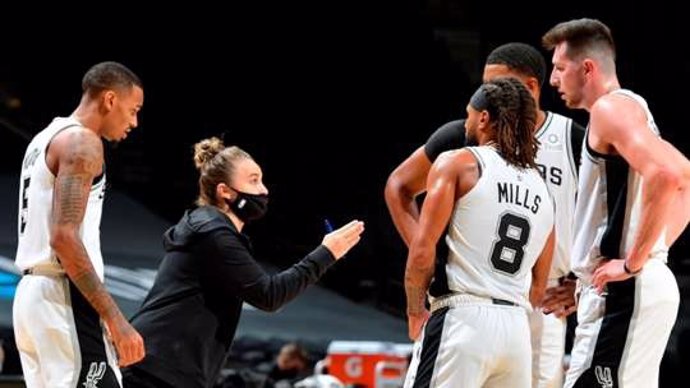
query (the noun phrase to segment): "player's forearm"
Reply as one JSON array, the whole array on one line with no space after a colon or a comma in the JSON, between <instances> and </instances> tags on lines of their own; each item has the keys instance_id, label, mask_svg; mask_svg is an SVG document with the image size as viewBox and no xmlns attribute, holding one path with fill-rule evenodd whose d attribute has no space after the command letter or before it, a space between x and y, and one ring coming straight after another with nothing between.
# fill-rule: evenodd
<instances>
[{"instance_id":1,"label":"player's forearm","mask_svg":"<svg viewBox=\"0 0 690 388\"><path fill-rule=\"evenodd\" d=\"M414 197L387 187L385 198L392 220L394 224L405 244L409 247L417 231L419 216L419 209Z\"/></svg>"},{"instance_id":2,"label":"player's forearm","mask_svg":"<svg viewBox=\"0 0 690 388\"><path fill-rule=\"evenodd\" d=\"M546 289L547 281L547 276L545 276L538 274L533 271L533 275L529 293L529 300L533 307L538 307L542 304L544 297Z\"/></svg>"},{"instance_id":3,"label":"player's forearm","mask_svg":"<svg viewBox=\"0 0 690 388\"><path fill-rule=\"evenodd\" d=\"M405 287L407 299L407 315L414 315L422 313L425 309L426 294L433 275L433 259L435 256L435 247L421 248L417 248L413 246L408 257L405 275Z\"/></svg>"},{"instance_id":4,"label":"player's forearm","mask_svg":"<svg viewBox=\"0 0 690 388\"><path fill-rule=\"evenodd\" d=\"M667 227L666 240L667 245L671 246L685 229L690 221L690 161L679 151L671 144L664 140L662 140L665 147L665 153L672 159L668 164L675 167L680 178L680 183L678 193L673 199L672 209Z\"/></svg>"},{"instance_id":5,"label":"player's forearm","mask_svg":"<svg viewBox=\"0 0 690 388\"><path fill-rule=\"evenodd\" d=\"M51 240L51 245L67 275L81 293L103 320L111 320L122 315L117 305L107 291L103 283L98 276L89 258L86 250L79 238L74 233L64 232L53 233Z\"/></svg>"},{"instance_id":6,"label":"player's forearm","mask_svg":"<svg viewBox=\"0 0 690 388\"><path fill-rule=\"evenodd\" d=\"M642 268L648 259L649 255L665 229L669 226L675 198L679 193L679 177L671 171L665 170L643 178L641 218L633 246L625 258L628 269L635 272Z\"/></svg>"},{"instance_id":7,"label":"player's forearm","mask_svg":"<svg viewBox=\"0 0 690 388\"><path fill-rule=\"evenodd\" d=\"M685 229L690 221L690 188L687 187L682 189L676 197L674 203L671 207L672 209L667 230L666 241L667 245L670 246L674 243Z\"/></svg>"},{"instance_id":8,"label":"player's forearm","mask_svg":"<svg viewBox=\"0 0 690 388\"><path fill-rule=\"evenodd\" d=\"M553 257L555 246L555 232L552 230L539 257L532 268L532 279L529 297L533 307L541 306L545 293Z\"/></svg>"},{"instance_id":9,"label":"player's forearm","mask_svg":"<svg viewBox=\"0 0 690 388\"><path fill-rule=\"evenodd\" d=\"M418 315L424 312L425 308L426 294L426 289L412 285L406 284L405 287L407 302L407 315L412 316Z\"/></svg>"},{"instance_id":10,"label":"player's forearm","mask_svg":"<svg viewBox=\"0 0 690 388\"><path fill-rule=\"evenodd\" d=\"M393 217L393 221L406 246L409 248L418 230L419 225L418 222L419 217L417 204L413 201L407 204L402 213L397 217Z\"/></svg>"}]
</instances>

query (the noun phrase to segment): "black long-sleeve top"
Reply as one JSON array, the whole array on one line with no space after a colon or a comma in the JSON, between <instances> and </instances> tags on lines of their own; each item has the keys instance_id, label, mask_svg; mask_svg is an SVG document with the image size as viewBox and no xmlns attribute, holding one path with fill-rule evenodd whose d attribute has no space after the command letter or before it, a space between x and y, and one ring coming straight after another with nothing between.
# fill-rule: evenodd
<instances>
[{"instance_id":1,"label":"black long-sleeve top","mask_svg":"<svg viewBox=\"0 0 690 388\"><path fill-rule=\"evenodd\" d=\"M211 387L224 364L240 318L242 303L246 302L262 310L273 311L293 299L310 284L315 283L335 260L329 250L321 245L291 268L274 275L266 273L252 257L252 249L248 237L239 232L227 216L213 206L205 206L186 213L178 223L164 234L165 255L161 262L155 282L139 311L132 318L132 323L145 340L146 356L142 362L133 366L176 387Z\"/></svg>"}]
</instances>

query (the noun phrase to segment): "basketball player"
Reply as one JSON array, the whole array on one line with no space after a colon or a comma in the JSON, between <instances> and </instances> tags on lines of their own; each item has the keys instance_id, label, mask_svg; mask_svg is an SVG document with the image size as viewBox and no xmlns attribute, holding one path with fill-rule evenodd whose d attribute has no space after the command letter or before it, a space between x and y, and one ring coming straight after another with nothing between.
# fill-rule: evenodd
<instances>
[{"instance_id":1,"label":"basketball player","mask_svg":"<svg viewBox=\"0 0 690 388\"><path fill-rule=\"evenodd\" d=\"M105 187L105 177L102 138L111 141L123 140L137 124L137 115L143 104L143 91L140 79L125 66L114 62L102 62L88 70L82 81L83 94L79 105L70 117L57 117L29 143L22 165L19 204L19 239L16 264L25 273L17 288L13 311L15 334L26 384L31 388L119 387L121 378L111 341L115 345L120 366L134 363L144 356L143 340L125 318L103 285L103 261L100 250L99 228Z\"/></svg>"},{"instance_id":2,"label":"basketball player","mask_svg":"<svg viewBox=\"0 0 690 388\"><path fill-rule=\"evenodd\" d=\"M679 293L675 278L666 265L668 249L687 225L690 214L690 163L680 152L661 138L645 99L628 90L621 89L616 73L614 42L609 28L598 20L580 19L557 24L542 37L546 49L553 50L551 84L556 87L568 107L586 109L591 115L584 146L575 219L576 230L571 266L581 281L576 337L565 387L597 387L650 388L658 386L659 366L678 311Z\"/></svg>"},{"instance_id":3,"label":"basketball player","mask_svg":"<svg viewBox=\"0 0 690 388\"><path fill-rule=\"evenodd\" d=\"M467 137L481 145L446 152L440 155L430 169L425 200L419 222L419 229L410 246L405 278L409 336L423 345L414 353L404 387L506 387L529 388L531 384L529 325L527 311L542 300L554 250L553 207L547 187L539 173L535 160L538 145L533 133L537 113L534 99L520 81L507 77L487 82L478 88L467 106L468 117L465 123ZM434 270L437 243L447 226L446 242L450 252L445 266L450 293L431 301L431 316L425 305L427 292ZM426 321L423 338L418 338Z\"/></svg>"},{"instance_id":4,"label":"basketball player","mask_svg":"<svg viewBox=\"0 0 690 388\"><path fill-rule=\"evenodd\" d=\"M538 50L524 43L508 43L494 49L487 57L483 77L484 82L503 76L511 76L521 80L531 93L537 103L537 118L534 133L541 143L536 158L538 168L545 180L554 200L556 209L556 246L545 298L539 305L543 305L543 310L535 309L530 315L531 336L533 349L533 382L535 388L561 388L563 381L563 371L562 364L565 351L566 316L575 310L574 290L575 282L572 276L568 277L570 268L570 248L572 244L572 226L577 188L577 169L585 129L567 117L539 109L541 88L547 72L545 60ZM462 147L465 143L465 119L446 123L432 135L424 146L420 147L393 171L386 185L385 197L393 220L404 241L409 244L418 227L418 209L415 197L423 192L430 166L441 152ZM430 291L431 295L437 297L448 292L445 270L446 254L439 251L437 269Z\"/></svg>"}]
</instances>

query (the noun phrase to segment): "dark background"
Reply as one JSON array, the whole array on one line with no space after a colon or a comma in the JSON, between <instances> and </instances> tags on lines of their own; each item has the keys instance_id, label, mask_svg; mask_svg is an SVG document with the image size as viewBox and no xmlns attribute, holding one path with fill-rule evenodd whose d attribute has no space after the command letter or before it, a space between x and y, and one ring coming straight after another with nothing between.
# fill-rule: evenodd
<instances>
[{"instance_id":1,"label":"dark background","mask_svg":"<svg viewBox=\"0 0 690 388\"><path fill-rule=\"evenodd\" d=\"M684 29L682 12L661 2L640 5L629 2L617 10L602 9L598 1L581 1L576 5L553 2L543 9L535 5L452 1L337 0L327 1L208 5L192 2L179 7L159 6L151 13L123 3L111 4L104 9L78 10L36 8L4 11L3 40L0 46L0 89L3 93L0 108L0 173L17 175L27 141L16 133L33 135L57 115L69 115L79 102L81 76L92 64L105 60L121 61L141 76L145 87L145 102L138 127L123 144L108 148L108 177L112 189L127 193L173 224L195 199L197 177L192 162L192 144L206 137L224 134L226 144L236 144L250 152L263 168L272 199L267 219L249 227L260 257L282 267L296 261L322 240L324 217L339 225L355 217L365 221L367 229L361 243L323 282L357 301L368 301L399 315L404 297L401 284L406 252L390 221L383 199L383 188L388 174L441 124L462 116L467 99L479 82L484 59L493 47L511 41L522 41L539 47L540 36L557 22L583 16L599 18L611 27L619 49L618 63L620 83L646 97L664 136L687 155L689 150L685 115L690 67L684 45L689 35ZM586 124L586 114L566 110L551 87L545 86L541 105ZM672 265L677 272L688 272L687 235L672 250Z\"/></svg>"}]
</instances>

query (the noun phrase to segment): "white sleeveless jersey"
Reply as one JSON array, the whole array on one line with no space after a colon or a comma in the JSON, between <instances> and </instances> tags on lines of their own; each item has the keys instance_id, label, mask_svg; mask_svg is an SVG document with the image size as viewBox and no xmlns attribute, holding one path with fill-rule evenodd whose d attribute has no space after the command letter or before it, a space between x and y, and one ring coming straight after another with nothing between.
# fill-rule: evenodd
<instances>
[{"instance_id":1,"label":"white sleeveless jersey","mask_svg":"<svg viewBox=\"0 0 690 388\"><path fill-rule=\"evenodd\" d=\"M575 217L575 236L572 260L572 269L579 278L587 283L591 282L592 273L603 258L625 258L632 246L639 226L642 201L642 177L630 167L626 160L618 155L603 155L590 148L586 139L582 152L582 164L580 169L579 190L580 196L577 203ZM619 89L612 92L623 95L637 101L646 113L648 129L658 136L659 132L645 100L640 96L628 90ZM665 261L668 252L664 232L650 254Z\"/></svg>"},{"instance_id":2,"label":"white sleeveless jersey","mask_svg":"<svg viewBox=\"0 0 690 388\"><path fill-rule=\"evenodd\" d=\"M553 207L548 190L537 169L518 169L508 164L491 146L467 147L475 155L481 170L481 175L476 184L470 191L456 201L445 241L449 249L446 273L450 291L506 300L531 309L528 294L531 283L531 270L543 249L554 222Z\"/></svg>"},{"instance_id":3,"label":"white sleeveless jersey","mask_svg":"<svg viewBox=\"0 0 690 388\"><path fill-rule=\"evenodd\" d=\"M73 118L55 118L48 126L34 137L28 147L22 164L19 197L18 233L19 237L16 259L16 265L23 270L37 265L57 263L58 260L50 245L50 228L52 217L52 212L55 177L46 164L46 149L55 135L62 130L71 127L82 125ZM94 183L90 193L86 210L79 233L91 261L99 277L103 280L103 261L100 248L100 224L105 187L105 172L98 181Z\"/></svg>"},{"instance_id":4,"label":"white sleeveless jersey","mask_svg":"<svg viewBox=\"0 0 690 388\"><path fill-rule=\"evenodd\" d=\"M573 123L572 119L550 112L546 112L547 116L544 123L535 135L541 143L536 158L540 173L545 180L555 206L555 228L556 244L549 279L556 279L568 274L570 270L570 257L573 238L573 225L578 178L571 137Z\"/></svg>"}]
</instances>

